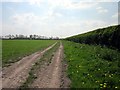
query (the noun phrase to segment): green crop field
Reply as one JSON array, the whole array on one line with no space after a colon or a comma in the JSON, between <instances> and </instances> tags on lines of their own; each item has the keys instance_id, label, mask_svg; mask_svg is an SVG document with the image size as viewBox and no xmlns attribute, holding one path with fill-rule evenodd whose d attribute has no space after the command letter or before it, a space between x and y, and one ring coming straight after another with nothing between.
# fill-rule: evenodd
<instances>
[{"instance_id":1,"label":"green crop field","mask_svg":"<svg viewBox=\"0 0 120 90\"><path fill-rule=\"evenodd\" d=\"M50 45L51 45L57 41L54 40L3 40L2 43L2 63L3 67L9 65L9 63L12 63L16 61L21 59L23 57L39 50L41 50L49 46Z\"/></svg>"},{"instance_id":2,"label":"green crop field","mask_svg":"<svg viewBox=\"0 0 120 90\"><path fill-rule=\"evenodd\" d=\"M91 45L81 44L68 41L63 41L64 48L65 58L64 58L68 65L68 69L67 72L69 79L70 77L71 83L70 87L73 88L120 88L120 52L115 50L110 49L106 47L97 46Z\"/></svg>"}]
</instances>

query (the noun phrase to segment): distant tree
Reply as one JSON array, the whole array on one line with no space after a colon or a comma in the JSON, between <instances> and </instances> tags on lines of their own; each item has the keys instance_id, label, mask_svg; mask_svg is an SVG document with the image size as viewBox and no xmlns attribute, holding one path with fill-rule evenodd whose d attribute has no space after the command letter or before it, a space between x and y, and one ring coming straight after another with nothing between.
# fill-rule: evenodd
<instances>
[{"instance_id":1,"label":"distant tree","mask_svg":"<svg viewBox=\"0 0 120 90\"><path fill-rule=\"evenodd\" d=\"M32 39L32 35L30 35L29 38Z\"/></svg>"}]
</instances>

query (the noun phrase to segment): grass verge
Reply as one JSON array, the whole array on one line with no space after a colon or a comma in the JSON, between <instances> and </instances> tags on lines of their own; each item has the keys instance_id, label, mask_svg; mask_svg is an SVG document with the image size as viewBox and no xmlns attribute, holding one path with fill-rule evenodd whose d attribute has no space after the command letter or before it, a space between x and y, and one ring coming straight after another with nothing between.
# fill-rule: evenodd
<instances>
[{"instance_id":1,"label":"grass verge","mask_svg":"<svg viewBox=\"0 0 120 90\"><path fill-rule=\"evenodd\" d=\"M120 52L118 51L113 50L105 47L89 45L81 44L76 43L67 41L63 41L65 57L65 61L66 60L68 64L68 68L67 72L69 79L70 77L71 83L70 87L73 88L120 88Z\"/></svg>"}]
</instances>

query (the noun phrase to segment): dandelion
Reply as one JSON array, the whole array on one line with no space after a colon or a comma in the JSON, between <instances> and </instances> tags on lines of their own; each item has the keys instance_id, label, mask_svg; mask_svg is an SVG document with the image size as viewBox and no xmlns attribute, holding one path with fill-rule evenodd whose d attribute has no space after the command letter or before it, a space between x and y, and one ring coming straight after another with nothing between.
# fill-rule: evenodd
<instances>
[{"instance_id":1,"label":"dandelion","mask_svg":"<svg viewBox=\"0 0 120 90\"><path fill-rule=\"evenodd\" d=\"M107 76L107 74L104 75Z\"/></svg>"},{"instance_id":2,"label":"dandelion","mask_svg":"<svg viewBox=\"0 0 120 90\"><path fill-rule=\"evenodd\" d=\"M103 85L104 89L106 86L107 85Z\"/></svg>"},{"instance_id":3,"label":"dandelion","mask_svg":"<svg viewBox=\"0 0 120 90\"><path fill-rule=\"evenodd\" d=\"M88 74L87 74L88 76L90 75Z\"/></svg>"},{"instance_id":4,"label":"dandelion","mask_svg":"<svg viewBox=\"0 0 120 90\"><path fill-rule=\"evenodd\" d=\"M96 81L96 83L98 82L100 81Z\"/></svg>"},{"instance_id":5,"label":"dandelion","mask_svg":"<svg viewBox=\"0 0 120 90\"><path fill-rule=\"evenodd\" d=\"M84 84L84 82L81 83Z\"/></svg>"},{"instance_id":6,"label":"dandelion","mask_svg":"<svg viewBox=\"0 0 120 90\"><path fill-rule=\"evenodd\" d=\"M100 84L100 86L103 86L103 84Z\"/></svg>"},{"instance_id":7,"label":"dandelion","mask_svg":"<svg viewBox=\"0 0 120 90\"><path fill-rule=\"evenodd\" d=\"M108 76L111 77L111 75Z\"/></svg>"},{"instance_id":8,"label":"dandelion","mask_svg":"<svg viewBox=\"0 0 120 90\"><path fill-rule=\"evenodd\" d=\"M99 68L98 70L100 70Z\"/></svg>"},{"instance_id":9,"label":"dandelion","mask_svg":"<svg viewBox=\"0 0 120 90\"><path fill-rule=\"evenodd\" d=\"M114 88L119 88L117 86Z\"/></svg>"},{"instance_id":10,"label":"dandelion","mask_svg":"<svg viewBox=\"0 0 120 90\"><path fill-rule=\"evenodd\" d=\"M99 81L94 81L97 83Z\"/></svg>"},{"instance_id":11,"label":"dandelion","mask_svg":"<svg viewBox=\"0 0 120 90\"><path fill-rule=\"evenodd\" d=\"M77 73L79 72L78 70Z\"/></svg>"},{"instance_id":12,"label":"dandelion","mask_svg":"<svg viewBox=\"0 0 120 90\"><path fill-rule=\"evenodd\" d=\"M107 83L104 83L105 86Z\"/></svg>"}]
</instances>

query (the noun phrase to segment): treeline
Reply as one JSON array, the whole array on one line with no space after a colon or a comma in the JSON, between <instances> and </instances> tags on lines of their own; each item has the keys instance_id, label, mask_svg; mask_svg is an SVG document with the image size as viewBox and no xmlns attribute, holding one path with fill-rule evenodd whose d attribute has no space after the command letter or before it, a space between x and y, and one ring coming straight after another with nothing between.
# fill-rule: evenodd
<instances>
[{"instance_id":1,"label":"treeline","mask_svg":"<svg viewBox=\"0 0 120 90\"><path fill-rule=\"evenodd\" d=\"M6 40L11 40L18 39L18 40L22 39L23 41L23 39L32 40L58 40L60 38L56 37L49 37L38 35L27 35L29 36L25 35L20 35L22 34L18 35L10 35L2 36L1 39Z\"/></svg>"},{"instance_id":2,"label":"treeline","mask_svg":"<svg viewBox=\"0 0 120 90\"><path fill-rule=\"evenodd\" d=\"M95 44L99 45L106 46L119 49L120 51L120 25L115 25L117 26L112 26L108 27L95 30L87 33L81 34L74 36L66 38L66 40L73 41L79 43L91 44Z\"/></svg>"}]
</instances>

